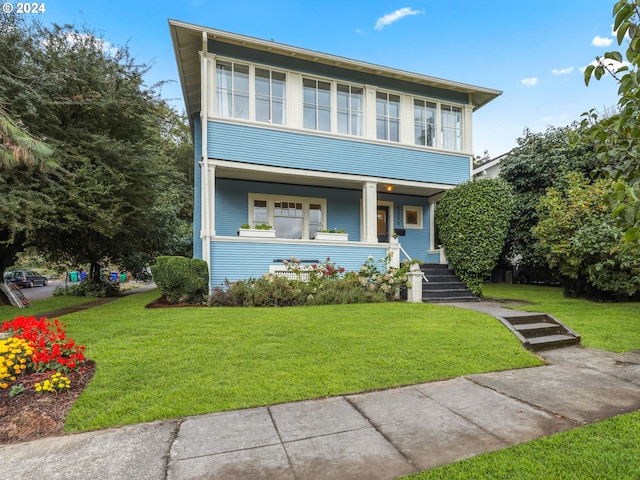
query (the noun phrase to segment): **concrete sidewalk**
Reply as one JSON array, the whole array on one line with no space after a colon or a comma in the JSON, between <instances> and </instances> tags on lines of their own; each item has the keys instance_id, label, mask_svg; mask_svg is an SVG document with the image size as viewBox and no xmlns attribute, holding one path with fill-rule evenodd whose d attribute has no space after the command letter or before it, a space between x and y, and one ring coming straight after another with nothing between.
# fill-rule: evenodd
<instances>
[{"instance_id":1,"label":"concrete sidewalk","mask_svg":"<svg viewBox=\"0 0 640 480\"><path fill-rule=\"evenodd\" d=\"M640 409L640 351L620 355L576 346L542 353L550 365L532 368L482 374L380 391L127 426L45 439L0 447L0 478L25 479L46 477L50 479L167 479L171 480L194 479L391 479L628 412Z\"/></svg>"}]
</instances>

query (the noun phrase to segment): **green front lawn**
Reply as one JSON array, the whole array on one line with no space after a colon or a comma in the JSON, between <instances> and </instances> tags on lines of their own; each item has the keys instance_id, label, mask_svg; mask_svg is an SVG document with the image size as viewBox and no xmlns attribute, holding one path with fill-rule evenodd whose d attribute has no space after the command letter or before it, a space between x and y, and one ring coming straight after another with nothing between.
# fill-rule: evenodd
<instances>
[{"instance_id":1,"label":"green front lawn","mask_svg":"<svg viewBox=\"0 0 640 480\"><path fill-rule=\"evenodd\" d=\"M9 305L4 305L0 306L0 322L11 320L19 316L40 316L46 313L64 308L94 301L97 298L91 297L53 297L37 300L30 302L30 306L26 308L19 308Z\"/></svg>"},{"instance_id":2,"label":"green front lawn","mask_svg":"<svg viewBox=\"0 0 640 480\"><path fill-rule=\"evenodd\" d=\"M514 307L520 310L545 312L555 317L581 335L583 345L620 353L627 351L640 349L640 302L622 302L618 303L610 302L605 303L586 300L564 298L561 287L552 287L533 285L486 284L483 288L483 297L488 298L515 299L528 301L534 304Z\"/></svg>"},{"instance_id":3,"label":"green front lawn","mask_svg":"<svg viewBox=\"0 0 640 480\"><path fill-rule=\"evenodd\" d=\"M273 308L189 308L145 309L144 305L159 297L157 290L123 298L109 304L63 317L69 336L87 347L86 354L98 364L94 377L69 414L64 430L73 431L307 399L430 381L475 373L540 365L540 360L524 349L513 335L491 316L445 306L399 303Z\"/></svg>"}]
</instances>

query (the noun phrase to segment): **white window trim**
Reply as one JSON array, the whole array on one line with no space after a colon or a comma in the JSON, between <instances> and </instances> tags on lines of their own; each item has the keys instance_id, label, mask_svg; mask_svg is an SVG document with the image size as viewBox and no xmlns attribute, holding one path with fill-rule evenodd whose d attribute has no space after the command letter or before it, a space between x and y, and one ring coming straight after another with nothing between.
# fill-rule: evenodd
<instances>
[{"instance_id":1,"label":"white window trim","mask_svg":"<svg viewBox=\"0 0 640 480\"><path fill-rule=\"evenodd\" d=\"M417 206L403 205L403 224L405 229L423 229L423 206ZM408 224L406 220L408 211L417 211L417 216L418 224Z\"/></svg>"},{"instance_id":2,"label":"white window trim","mask_svg":"<svg viewBox=\"0 0 640 480\"><path fill-rule=\"evenodd\" d=\"M370 141L383 144L400 145L413 148L465 155L471 155L472 121L472 106L468 104L441 100L429 97L416 95L367 84L362 84L316 75L307 75L303 72L277 68L271 65L247 62L234 58L218 56L211 54L209 58L209 87L212 93L209 97L209 116L223 121L281 128L288 128L313 134ZM250 105L250 119L246 120L216 115L216 59L223 61L248 65L250 69L249 87ZM255 68L260 68L286 74L285 115L285 124L275 124L255 121ZM303 128L303 78L312 79L331 83L331 130L327 132ZM362 135L337 133L337 83L363 89L363 110ZM377 139L375 93L379 90L383 93L400 96L399 141ZM417 145L414 138L413 99L436 103L436 146ZM442 125L442 106L450 106L462 109L461 142L460 150L445 149L443 144Z\"/></svg>"},{"instance_id":3,"label":"white window trim","mask_svg":"<svg viewBox=\"0 0 640 480\"><path fill-rule=\"evenodd\" d=\"M300 74L299 79L300 83L299 90L299 98L301 114L301 119L300 128L307 132L311 132L321 134L328 134L337 135L348 138L363 139L367 139L366 116L367 118L366 93L366 85L314 75L310 75ZM330 130L326 131L315 129L306 128L303 126L304 118L304 87L303 83L305 79L312 80L318 82L325 82L330 83ZM338 84L362 89L362 134L360 135L349 133L350 134L338 132L338 109L337 86Z\"/></svg>"},{"instance_id":4,"label":"white window trim","mask_svg":"<svg viewBox=\"0 0 640 480\"><path fill-rule=\"evenodd\" d=\"M375 108L372 114L375 120L375 130L373 133L376 140L394 145L403 144L403 131L405 127L403 120L403 115L404 109L403 100L406 96L405 94L385 89L378 89L375 93L375 102L376 100ZM399 97L398 100L398 117L393 117L388 113L382 116L384 119L387 126L387 136L390 138L379 138L377 135L377 124L378 118L377 107L378 93L383 94L387 96L386 101L388 106L390 102L390 97L391 95ZM391 119L397 119L398 123L398 140L391 140L391 131L390 127L391 123ZM410 128L414 128L412 124Z\"/></svg>"},{"instance_id":5,"label":"white window trim","mask_svg":"<svg viewBox=\"0 0 640 480\"><path fill-rule=\"evenodd\" d=\"M254 208L253 210L254 200L263 200L267 201L267 223L272 226L275 224L274 217L275 202L279 201L303 203L303 231L302 240L309 240L309 219L308 212L310 204L320 204L322 209L322 229L326 229L327 221L327 201L325 198L303 197L281 195L250 193L248 195L248 224L253 225L254 220L253 216Z\"/></svg>"},{"instance_id":6,"label":"white window trim","mask_svg":"<svg viewBox=\"0 0 640 480\"><path fill-rule=\"evenodd\" d=\"M283 127L287 126L290 122L289 117L290 90L289 85L292 73L287 70L275 68L272 66L253 63L231 58L213 56L211 64L211 80L209 81L212 94L210 97L210 114L217 118L227 121L242 122L250 122L254 124L265 125L271 125ZM218 61L249 66L249 119L242 119L231 116L218 115L217 113L217 60ZM284 102L285 120L283 124L260 121L256 120L256 110L255 105L256 99L255 78L256 80L255 72L256 68L285 74L285 93Z\"/></svg>"}]
</instances>

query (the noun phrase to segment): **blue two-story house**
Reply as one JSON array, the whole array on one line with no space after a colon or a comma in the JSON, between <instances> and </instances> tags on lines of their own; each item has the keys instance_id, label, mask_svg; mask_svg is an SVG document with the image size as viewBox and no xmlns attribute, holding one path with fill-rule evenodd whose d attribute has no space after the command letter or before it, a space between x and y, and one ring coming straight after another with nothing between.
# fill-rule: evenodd
<instances>
[{"instance_id":1,"label":"blue two-story house","mask_svg":"<svg viewBox=\"0 0 640 480\"><path fill-rule=\"evenodd\" d=\"M296 258L313 262L327 259L350 270L358 270L368 257L384 258L395 232L405 255L427 262L440 263L441 255L433 222L434 207L443 192L472 177L472 113L502 93L498 91L455 82L171 20L170 27L187 112L192 126L195 154L194 256L208 261L212 287L234 280L258 276L282 268L282 259ZM345 235L324 237L317 232L333 229L344 230ZM265 224L273 230L254 229Z\"/></svg>"}]
</instances>

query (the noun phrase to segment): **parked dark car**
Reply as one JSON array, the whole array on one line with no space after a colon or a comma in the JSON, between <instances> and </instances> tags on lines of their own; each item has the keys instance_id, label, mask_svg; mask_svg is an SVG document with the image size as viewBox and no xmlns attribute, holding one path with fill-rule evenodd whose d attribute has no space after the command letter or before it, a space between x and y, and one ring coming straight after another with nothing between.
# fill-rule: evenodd
<instances>
[{"instance_id":1,"label":"parked dark car","mask_svg":"<svg viewBox=\"0 0 640 480\"><path fill-rule=\"evenodd\" d=\"M23 287L45 286L48 284L48 278L34 271L22 270L24 271L11 271L4 274L4 282L11 282Z\"/></svg>"}]
</instances>

